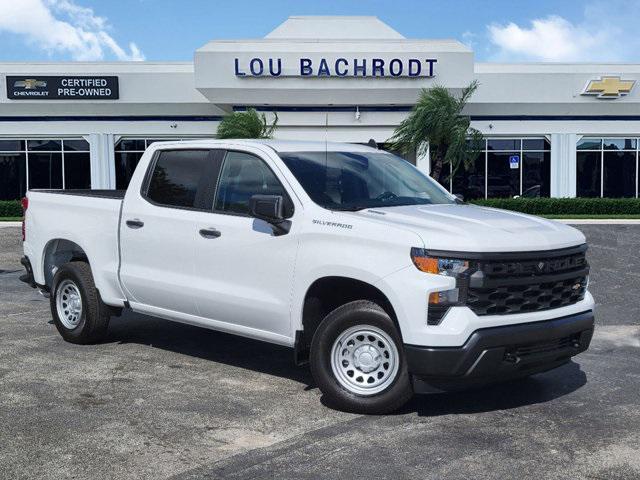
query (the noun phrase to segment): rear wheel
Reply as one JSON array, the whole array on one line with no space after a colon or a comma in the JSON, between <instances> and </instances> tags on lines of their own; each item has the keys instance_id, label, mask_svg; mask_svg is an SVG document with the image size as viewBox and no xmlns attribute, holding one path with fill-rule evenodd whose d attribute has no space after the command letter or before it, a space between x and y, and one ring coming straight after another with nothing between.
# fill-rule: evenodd
<instances>
[{"instance_id":1,"label":"rear wheel","mask_svg":"<svg viewBox=\"0 0 640 480\"><path fill-rule=\"evenodd\" d=\"M90 267L86 262L74 261L65 264L59 268L53 279L50 300L50 306L55 326L63 338L69 342L79 344L89 344L98 342L103 339L106 335L111 312L110 308L102 302L94 283Z\"/></svg>"},{"instance_id":2,"label":"rear wheel","mask_svg":"<svg viewBox=\"0 0 640 480\"><path fill-rule=\"evenodd\" d=\"M329 314L319 326L312 341L310 361L313 376L329 404L339 409L358 413L379 414L391 412L403 405L413 394L406 366L400 336L395 325L387 313L378 304L368 301L360 300L343 305Z\"/></svg>"}]
</instances>

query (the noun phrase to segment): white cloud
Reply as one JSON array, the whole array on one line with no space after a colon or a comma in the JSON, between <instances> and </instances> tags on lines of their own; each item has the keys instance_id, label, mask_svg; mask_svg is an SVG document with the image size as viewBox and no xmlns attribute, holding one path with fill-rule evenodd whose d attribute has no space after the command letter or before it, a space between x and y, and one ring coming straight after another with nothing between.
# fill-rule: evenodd
<instances>
[{"instance_id":1,"label":"white cloud","mask_svg":"<svg viewBox=\"0 0 640 480\"><path fill-rule=\"evenodd\" d=\"M560 16L552 15L532 20L528 26L521 26L514 23L502 24L492 24L487 27L489 39L492 45L489 49L492 60L503 61L639 61L638 49L640 42L637 32L637 19L640 12L640 0L609 0L605 1L593 1L586 5L582 20L572 22Z\"/></svg>"},{"instance_id":2,"label":"white cloud","mask_svg":"<svg viewBox=\"0 0 640 480\"><path fill-rule=\"evenodd\" d=\"M23 36L29 44L45 51L50 55L57 53L68 54L73 60L84 61L102 60L106 58L114 58L118 60L144 60L144 55L134 42L130 43L127 51L107 32L110 28L106 19L95 15L92 9L78 5L71 0L0 0L0 31Z\"/></svg>"}]
</instances>

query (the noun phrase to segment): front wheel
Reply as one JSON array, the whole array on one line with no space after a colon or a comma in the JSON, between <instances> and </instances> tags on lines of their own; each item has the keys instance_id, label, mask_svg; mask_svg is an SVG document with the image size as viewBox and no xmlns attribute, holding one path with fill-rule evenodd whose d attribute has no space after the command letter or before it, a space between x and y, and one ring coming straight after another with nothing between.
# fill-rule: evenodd
<instances>
[{"instance_id":1,"label":"front wheel","mask_svg":"<svg viewBox=\"0 0 640 480\"><path fill-rule=\"evenodd\" d=\"M329 404L343 410L359 413L380 414L392 412L402 406L413 395L400 338L397 328L387 313L377 303L361 300L349 303L337 308L326 317L317 329L312 342L310 360L312 374Z\"/></svg>"}]
</instances>

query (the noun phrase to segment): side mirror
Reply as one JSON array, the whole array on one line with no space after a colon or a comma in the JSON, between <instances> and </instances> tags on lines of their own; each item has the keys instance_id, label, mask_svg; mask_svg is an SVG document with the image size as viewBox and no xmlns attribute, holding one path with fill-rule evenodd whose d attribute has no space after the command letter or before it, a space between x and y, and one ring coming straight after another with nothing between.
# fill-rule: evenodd
<instances>
[{"instance_id":1,"label":"side mirror","mask_svg":"<svg viewBox=\"0 0 640 480\"><path fill-rule=\"evenodd\" d=\"M250 214L254 217L270 223L274 228L275 235L282 235L288 233L292 222L284 219L284 198L279 195L265 195L257 194L250 197L249 206Z\"/></svg>"}]
</instances>

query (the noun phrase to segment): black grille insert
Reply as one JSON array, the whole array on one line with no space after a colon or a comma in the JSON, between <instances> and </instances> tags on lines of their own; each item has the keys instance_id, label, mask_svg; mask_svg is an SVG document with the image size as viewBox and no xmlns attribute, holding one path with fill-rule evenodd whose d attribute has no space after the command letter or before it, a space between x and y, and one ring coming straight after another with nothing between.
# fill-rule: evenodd
<instances>
[{"instance_id":1,"label":"black grille insert","mask_svg":"<svg viewBox=\"0 0 640 480\"><path fill-rule=\"evenodd\" d=\"M586 292L589 267L585 256L586 246L567 250L539 252L536 258L532 258L531 253L527 253L526 258L518 259L516 254L511 254L506 258L489 258L477 259L468 278L467 305L478 315L512 314L558 308L574 304L583 299Z\"/></svg>"}]
</instances>

